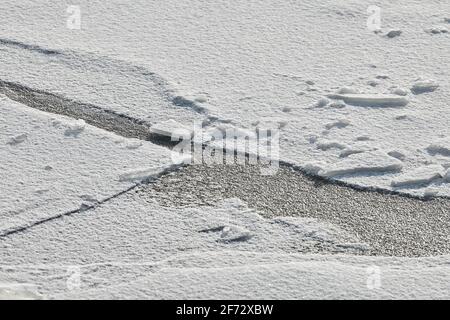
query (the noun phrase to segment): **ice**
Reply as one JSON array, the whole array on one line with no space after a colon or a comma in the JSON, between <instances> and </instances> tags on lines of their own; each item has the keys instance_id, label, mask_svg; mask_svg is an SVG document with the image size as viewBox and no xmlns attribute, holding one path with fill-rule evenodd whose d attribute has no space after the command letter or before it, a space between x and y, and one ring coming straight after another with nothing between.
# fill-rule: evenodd
<instances>
[{"instance_id":1,"label":"ice","mask_svg":"<svg viewBox=\"0 0 450 320\"><path fill-rule=\"evenodd\" d=\"M351 120L351 127L346 130L330 130L329 139L348 146L357 136L368 135L374 148L386 150L400 149L409 150L405 165L409 169L422 167L424 159L423 150L440 135L449 136L450 115L445 108L450 100L448 85L450 53L446 48L447 10L435 1L427 7L420 1L408 1L408 6L383 0L377 5L389 8L389 14L383 18L383 33L367 32L367 3L359 0L346 3L327 0L313 6L309 1L292 1L284 3L241 1L233 5L224 0L209 5L197 0L189 0L185 4L172 0L162 3L139 0L125 6L118 0L112 0L106 14L101 1L77 1L81 9L83 27L79 30L68 30L65 21L66 3L56 3L46 6L35 6L31 0L5 0L0 3L3 23L9 27L0 31L0 81L53 93L150 124L155 124L171 119L188 126L195 120L212 125L226 122L244 130L254 129L258 121L277 118L281 132L280 158L300 167L311 161L334 162L340 157L336 152L323 152L315 146L303 142L305 136L319 135L325 125L343 117ZM363 177L357 185L391 189L389 178ZM323 105L323 98L336 91L341 98L330 102L321 108L310 108L318 102ZM408 118L399 123L396 111L407 105ZM450 195L449 185L441 185L441 193ZM386 52L398 52L401 41L401 54L387 56ZM431 35L423 29L435 29L440 32ZM388 38L387 34L397 35L402 32L400 37ZM412 94L433 90L433 94ZM441 164L442 158L431 158Z\"/></svg>"},{"instance_id":2,"label":"ice","mask_svg":"<svg viewBox=\"0 0 450 320\"><path fill-rule=\"evenodd\" d=\"M150 131L151 132L155 134L171 137L173 136L177 136L190 137L192 134L192 129L189 129L187 126L183 125L172 119L159 123L157 123L151 126Z\"/></svg>"},{"instance_id":3,"label":"ice","mask_svg":"<svg viewBox=\"0 0 450 320\"><path fill-rule=\"evenodd\" d=\"M171 166L170 151L146 141L139 149L129 149L128 139L110 133L85 124L84 121L76 121L62 116L52 115L33 109L4 98L0 103L1 118L0 149L2 180L0 196L0 234L78 209L85 203L81 196L86 195L101 201L129 188L136 183L124 178L119 175L137 168L154 166L161 171ZM15 143L9 143L13 136ZM68 129L71 134L67 135Z\"/></svg>"},{"instance_id":4,"label":"ice","mask_svg":"<svg viewBox=\"0 0 450 320\"><path fill-rule=\"evenodd\" d=\"M336 162L331 165L328 165L320 170L318 174L325 177L331 177L349 174L356 174L376 172L400 171L403 167L402 163L396 159L392 158L381 152L367 152L350 155L343 160Z\"/></svg>"},{"instance_id":5,"label":"ice","mask_svg":"<svg viewBox=\"0 0 450 320\"><path fill-rule=\"evenodd\" d=\"M407 187L413 185L418 185L429 184L437 179L441 179L444 175L444 168L439 165L428 165L430 166L425 166L414 170L409 172L406 172L392 181L391 184L394 187Z\"/></svg>"},{"instance_id":6,"label":"ice","mask_svg":"<svg viewBox=\"0 0 450 320\"><path fill-rule=\"evenodd\" d=\"M399 258L354 256L350 252L364 252L368 246L335 226L312 219L289 217L266 219L237 199L229 199L214 207L194 208L178 208L162 206L140 192L121 195L84 214L77 214L45 223L4 239L0 253L0 280L8 278L11 284L17 281L33 283L41 298L167 298L229 298L233 299L250 298L264 299L287 298L379 298L448 297L449 256L430 258ZM297 253L304 248L313 248L320 245L336 253L346 252L351 254L315 255ZM380 289L372 288L369 275L374 266L381 273L382 285ZM79 272L81 281L78 287L70 281L74 272ZM14 255L7 254L14 247ZM50 275L54 281L48 281Z\"/></svg>"},{"instance_id":7,"label":"ice","mask_svg":"<svg viewBox=\"0 0 450 320\"><path fill-rule=\"evenodd\" d=\"M415 95L435 91L438 87L439 89L439 85L436 81L432 80L420 80L416 82L415 82L413 86L412 85L411 90Z\"/></svg>"},{"instance_id":8,"label":"ice","mask_svg":"<svg viewBox=\"0 0 450 320\"><path fill-rule=\"evenodd\" d=\"M386 107L405 106L410 102L406 98L394 95L360 94L330 94L329 97L336 100L341 100L348 104L357 106L374 107Z\"/></svg>"},{"instance_id":9,"label":"ice","mask_svg":"<svg viewBox=\"0 0 450 320\"><path fill-rule=\"evenodd\" d=\"M67 287L68 269L77 265L82 275L82 290L99 289L128 284L129 289L137 288L132 282L146 275L154 276L154 271L177 266L188 270L193 267L218 267L217 271L224 270L224 261L214 259L206 264L202 262L215 255L219 257L230 252L241 259L231 259L230 264L244 268L263 263L277 263L273 255L281 255L293 262L303 257L292 253L320 246L334 252L363 253L369 248L358 239L335 226L312 219L298 218L284 218L266 219L237 199L232 199L219 203L215 207L193 208L179 208L163 206L145 195L145 191L133 192L116 197L87 212L53 220L29 229L25 232L12 235L2 240L0 254L0 281L4 278L34 283L45 298L67 297L74 293ZM162 295L174 294L168 285L167 290L161 291ZM47 281L50 274L54 275L55 281ZM256 254L260 256L255 259L250 258ZM98 297L107 296L99 292ZM136 296L128 293L129 298ZM9 254L14 247L14 254ZM227 289L219 294L225 294Z\"/></svg>"}]
</instances>

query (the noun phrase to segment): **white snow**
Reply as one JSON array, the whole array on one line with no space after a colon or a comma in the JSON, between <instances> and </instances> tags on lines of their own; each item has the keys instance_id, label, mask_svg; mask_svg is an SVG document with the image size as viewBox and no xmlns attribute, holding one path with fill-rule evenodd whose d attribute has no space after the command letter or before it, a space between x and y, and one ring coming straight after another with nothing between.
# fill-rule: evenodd
<instances>
[{"instance_id":1,"label":"white snow","mask_svg":"<svg viewBox=\"0 0 450 320\"><path fill-rule=\"evenodd\" d=\"M43 298L156 298L281 299L313 298L317 299L336 298L428 298L449 297L449 257L421 258L395 258L340 255L339 252L363 252L369 247L335 226L312 219L288 217L265 219L237 199L230 199L208 208L172 208L160 205L143 194L131 193L111 200L90 212L51 221L5 239L0 244L0 282L13 284L18 282L35 284L34 292ZM299 254L303 248L313 248L317 246L325 246L336 254L332 255ZM372 270L375 266L379 271L380 288L374 287ZM70 283L74 270L79 272L80 283L77 287Z\"/></svg>"},{"instance_id":2,"label":"white snow","mask_svg":"<svg viewBox=\"0 0 450 320\"><path fill-rule=\"evenodd\" d=\"M320 134L326 124L347 117L353 124L328 138L347 145L358 136L369 135L374 148L382 150L405 149L410 153L404 164L408 170L421 167L425 161L444 162L423 152L431 141L438 139L439 135L450 136L448 125L450 118L445 106L450 99L449 70L450 53L447 47L447 34L431 35L422 30L429 28L443 29L448 9L439 0L433 0L425 7L421 1L408 0L406 5L383 0L376 5L390 8L382 11L383 32L378 34L367 29L367 3L361 0L349 2L326 0L319 3L312 1L239 1L232 4L224 0L208 4L195 0L182 3L175 0L150 3L140 0L124 5L118 0L111 1L105 14L102 1L78 1L82 15L81 30L66 29L65 3L37 6L30 0L5 0L0 4L3 24L9 26L0 31L1 46L0 79L60 94L75 100L89 103L154 124L171 119L187 125L195 120L216 119L220 122L228 122L238 128L253 131L257 123L277 118L281 131L280 157L300 166L312 161L334 162L339 155L334 152L319 152L315 146L303 142L303 137ZM391 189L390 176L364 177L357 184ZM336 91L339 99L326 104L324 108L310 108L317 103L324 106L323 98ZM407 108L412 120L401 124L396 120L399 111ZM417 93L426 91L430 93L410 95L403 89L391 90L395 88L410 88ZM450 195L449 186L442 184L440 193ZM402 36L390 39L386 36L391 31ZM370 108L356 108L352 105L365 106ZM403 190L409 194L415 190ZM370 85L375 79L377 86Z\"/></svg>"},{"instance_id":3,"label":"white snow","mask_svg":"<svg viewBox=\"0 0 450 320\"><path fill-rule=\"evenodd\" d=\"M0 85L6 82L41 90L151 124L153 133L171 136L180 123L190 131L193 121L208 123L205 133L233 129L237 138L254 137L255 128L280 128L280 158L315 174L365 187L378 187L423 196L450 195L449 146L450 56L447 27L438 25L448 22L448 3L438 0L377 1L382 10L383 29L367 30L367 1L291 1L221 0L109 1L91 0L77 0L81 14L81 29L67 29L66 1L4 0L0 4ZM290 298L449 298L449 256L417 259L351 256L367 249L366 244L334 227L314 220L289 218L264 219L235 199L212 208L168 208L143 195L114 197L141 181L156 176L172 164L170 150L148 142L123 138L88 125L84 120L42 113L0 96L0 169L2 181L0 193L0 235L110 199L93 210L38 224L22 233L12 234L0 241L0 298L230 298L273 299ZM302 250L326 245L336 255L303 255ZM73 265L81 267L81 286L67 283ZM380 269L382 286L370 289L370 271ZM242 151L246 144L239 140L235 145Z\"/></svg>"},{"instance_id":4,"label":"white snow","mask_svg":"<svg viewBox=\"0 0 450 320\"><path fill-rule=\"evenodd\" d=\"M86 195L97 201L101 201L131 187L135 184L124 178L123 174L141 167L154 167L154 171L161 171L172 165L169 150L145 141L139 149L129 149L129 140L88 125L82 120L75 121L68 118L38 111L7 99L1 99L0 104L0 128L0 151L2 179L0 198L0 233L2 233L80 208L86 202L81 196Z\"/></svg>"}]
</instances>

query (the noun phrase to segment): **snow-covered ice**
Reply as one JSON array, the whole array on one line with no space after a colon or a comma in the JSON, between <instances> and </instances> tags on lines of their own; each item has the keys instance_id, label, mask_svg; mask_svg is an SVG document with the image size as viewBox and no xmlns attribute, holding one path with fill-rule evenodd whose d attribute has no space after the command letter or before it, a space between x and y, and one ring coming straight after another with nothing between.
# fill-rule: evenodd
<instances>
[{"instance_id":1,"label":"snow-covered ice","mask_svg":"<svg viewBox=\"0 0 450 320\"><path fill-rule=\"evenodd\" d=\"M121 137L90 125L88 119L78 119L42 112L9 99L30 89L38 96L58 96L149 127L149 133L167 136L182 132L191 135L194 123L206 125L202 132L212 149L225 147L256 153L245 141L265 129L279 129L279 150L271 156L322 177L361 187L385 189L418 196L450 196L450 113L448 109L450 98L449 1L434 0L378 1L382 24L374 29L367 28L368 3L362 0L284 1L239 0L235 1L169 0L161 1L79 0L81 28L68 27L67 1L29 0L2 0L0 6L0 93L0 141L0 169L2 181L0 196L0 235L10 234L0 241L0 298L110 297L179 298L449 298L449 256L412 259L353 256L365 252L366 244L331 225L308 219L283 218L265 219L236 200L220 204L213 208L168 208L144 197L129 198L122 193L142 181L156 177L174 163L170 150L147 141ZM371 290L366 286L367 270L374 265L383 273L383 290ZM67 273L71 265L81 266L82 285L68 290ZM325 245L330 252L347 255L301 255L302 249ZM232 129L232 142L212 139ZM85 215L63 215L90 208ZM26 232L15 232L31 226Z\"/></svg>"},{"instance_id":2,"label":"snow-covered ice","mask_svg":"<svg viewBox=\"0 0 450 320\"><path fill-rule=\"evenodd\" d=\"M34 285L34 294L43 298L219 298L251 298L255 299L286 298L438 298L449 297L449 256L430 258L404 258L370 257L347 255L321 255L299 254L303 249L324 246L335 253L344 252L364 252L368 246L336 227L313 219L289 217L266 219L237 199L226 200L214 207L194 208L172 208L160 206L155 200L146 198L145 194L133 193L112 199L88 213L70 216L43 224L5 239L1 243L0 283L29 283ZM379 268L382 288L370 288L370 267ZM78 267L80 281L77 287L68 285L74 266ZM50 274L55 281L46 281Z\"/></svg>"},{"instance_id":3,"label":"snow-covered ice","mask_svg":"<svg viewBox=\"0 0 450 320\"><path fill-rule=\"evenodd\" d=\"M86 124L82 119L76 120L57 115L53 115L36 110L7 99L0 99L0 151L2 180L0 196L0 234L78 209L84 205L89 206L108 198L129 188L144 178L149 176L149 172L132 174L128 171L141 167L153 168L152 173L161 172L172 165L169 150L145 141L139 148L129 148L129 139L124 138Z\"/></svg>"},{"instance_id":4,"label":"snow-covered ice","mask_svg":"<svg viewBox=\"0 0 450 320\"><path fill-rule=\"evenodd\" d=\"M187 126L195 120L216 119L250 131L271 123L275 117L282 124L280 158L301 166L317 160L333 163L339 155L328 152L317 153L317 148L303 142L302 136L321 133L325 125L345 117L351 119L352 125L344 129L333 139L344 145L363 135L369 135L374 148L387 152L397 148L409 151L404 163L404 169L409 171L421 167L424 161L442 164L445 160L431 156L425 151L428 141L450 135L448 124L450 120L446 105L450 99L448 34L437 37L422 31L446 22L449 4L434 0L424 6L422 1L408 0L407 5L381 1L377 4L382 10L382 25L378 33L367 30L367 4L363 1L332 1L272 2L239 1L231 5L227 0L206 4L197 0L191 0L182 4L174 0L152 3L142 0L122 6L118 0L109 2L107 13L101 1L79 1L82 22L80 31L68 29L66 25L67 14L64 2L48 5L46 1L2 1L2 24L9 26L0 31L1 56L0 79L56 93L154 123L173 119ZM357 184L391 189L390 178L381 176L363 179ZM401 124L395 117L407 110L410 118ZM450 187L441 184L441 195L450 195ZM340 99L328 102L323 98L330 95ZM409 189L403 192L412 193L416 191Z\"/></svg>"}]
</instances>

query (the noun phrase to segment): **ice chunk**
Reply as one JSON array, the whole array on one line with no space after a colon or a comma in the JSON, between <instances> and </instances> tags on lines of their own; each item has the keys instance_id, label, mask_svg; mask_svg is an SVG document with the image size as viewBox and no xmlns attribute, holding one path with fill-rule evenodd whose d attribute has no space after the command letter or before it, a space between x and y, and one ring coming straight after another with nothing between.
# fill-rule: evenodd
<instances>
[{"instance_id":1,"label":"ice chunk","mask_svg":"<svg viewBox=\"0 0 450 320\"><path fill-rule=\"evenodd\" d=\"M410 102L407 98L395 95L368 94L332 94L327 97L337 100L343 100L345 103L356 106L375 107L405 106Z\"/></svg>"},{"instance_id":2,"label":"ice chunk","mask_svg":"<svg viewBox=\"0 0 450 320\"><path fill-rule=\"evenodd\" d=\"M141 181L152 177L156 177L163 170L160 168L147 168L145 169L137 169L129 171L120 175L119 177L119 181Z\"/></svg>"},{"instance_id":3,"label":"ice chunk","mask_svg":"<svg viewBox=\"0 0 450 320\"><path fill-rule=\"evenodd\" d=\"M417 95L418 94L420 94L428 92L432 92L436 90L439 86L439 84L433 80L420 80L413 84L413 85L411 89L411 92Z\"/></svg>"},{"instance_id":4,"label":"ice chunk","mask_svg":"<svg viewBox=\"0 0 450 320\"><path fill-rule=\"evenodd\" d=\"M424 184L428 184L435 180L444 177L444 168L439 165L428 165L430 166L421 167L405 173L391 182L391 186L396 187L404 187L413 185Z\"/></svg>"},{"instance_id":5,"label":"ice chunk","mask_svg":"<svg viewBox=\"0 0 450 320\"><path fill-rule=\"evenodd\" d=\"M151 133L168 137L177 136L177 137L182 136L184 137L193 135L192 134L192 130L176 121L172 119L169 119L169 120L158 123L151 126L150 131Z\"/></svg>"},{"instance_id":6,"label":"ice chunk","mask_svg":"<svg viewBox=\"0 0 450 320\"><path fill-rule=\"evenodd\" d=\"M398 160L388 156L382 152L374 151L375 152L360 153L351 155L343 160L328 166L319 171L319 175L326 177L332 177L346 174L378 172L395 171L401 171L403 164Z\"/></svg>"}]
</instances>

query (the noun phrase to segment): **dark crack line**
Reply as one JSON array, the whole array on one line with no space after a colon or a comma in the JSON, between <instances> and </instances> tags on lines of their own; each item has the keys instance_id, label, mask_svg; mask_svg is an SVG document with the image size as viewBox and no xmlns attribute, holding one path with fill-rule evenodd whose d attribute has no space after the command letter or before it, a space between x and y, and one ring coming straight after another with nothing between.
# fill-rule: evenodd
<instances>
[{"instance_id":1,"label":"dark crack line","mask_svg":"<svg viewBox=\"0 0 450 320\"><path fill-rule=\"evenodd\" d=\"M0 240L4 240L6 237L17 234L22 233L32 228L61 218L70 216L75 214L87 212L95 209L104 204L129 192L134 190L140 186L154 183L163 176L177 171L181 169L184 165L174 165L168 168L167 168L162 171L157 175L146 179L130 187L100 201L95 204L91 205L82 205L80 208L69 211L45 218L29 224L15 228L12 228L0 234Z\"/></svg>"}]
</instances>

